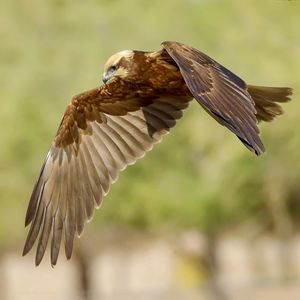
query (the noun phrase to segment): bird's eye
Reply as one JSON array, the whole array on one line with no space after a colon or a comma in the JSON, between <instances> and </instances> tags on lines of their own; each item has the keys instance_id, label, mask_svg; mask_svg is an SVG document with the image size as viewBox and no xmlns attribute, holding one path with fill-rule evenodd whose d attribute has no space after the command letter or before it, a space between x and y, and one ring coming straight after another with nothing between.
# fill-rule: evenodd
<instances>
[{"instance_id":1,"label":"bird's eye","mask_svg":"<svg viewBox=\"0 0 300 300\"><path fill-rule=\"evenodd\" d=\"M110 72L111 70L112 72L116 70L117 68L117 66L116 65L112 65L110 68Z\"/></svg>"}]
</instances>

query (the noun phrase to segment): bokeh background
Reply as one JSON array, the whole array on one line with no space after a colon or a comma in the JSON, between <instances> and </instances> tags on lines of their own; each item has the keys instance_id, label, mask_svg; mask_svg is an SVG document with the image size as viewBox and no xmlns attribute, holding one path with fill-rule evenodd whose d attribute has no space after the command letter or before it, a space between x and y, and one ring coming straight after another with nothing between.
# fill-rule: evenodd
<instances>
[{"instance_id":1,"label":"bokeh background","mask_svg":"<svg viewBox=\"0 0 300 300\"><path fill-rule=\"evenodd\" d=\"M56 0L50 1L28 0L0 1L0 104L0 294L0 299L103 299L108 300L131 299L300 299L300 123L300 1L260 0L247 1L189 0L110 0L104 1ZM112 53L125 49L158 50L163 40L179 41L200 49L252 84L271 86L289 86L294 88L293 101L283 106L286 114L274 121L260 126L267 153L258 158L252 154L229 132L215 122L194 102L186 112L184 117L168 137L142 160L122 173L117 184L113 185L100 210L96 212L93 221L86 226L83 237L75 241L75 256L69 262L61 255L57 267L51 269L48 252L41 266L34 268L34 256L20 257L27 231L24 227L24 216L33 185L66 106L71 96L100 84L103 64Z\"/></svg>"}]
</instances>

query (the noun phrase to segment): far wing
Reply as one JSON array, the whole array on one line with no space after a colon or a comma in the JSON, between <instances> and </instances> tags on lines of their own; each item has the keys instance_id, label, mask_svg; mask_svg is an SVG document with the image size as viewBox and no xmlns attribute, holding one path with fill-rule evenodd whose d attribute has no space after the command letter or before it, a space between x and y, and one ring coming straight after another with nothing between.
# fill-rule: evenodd
<instances>
[{"instance_id":1,"label":"far wing","mask_svg":"<svg viewBox=\"0 0 300 300\"><path fill-rule=\"evenodd\" d=\"M257 122L255 106L253 101L247 90L247 87L244 81L221 65L203 53L198 50L180 43L174 42L163 42L162 45L178 66L186 83L192 94L204 108L209 113L221 124L237 135L247 148L259 155L265 150L263 145L259 137L259 130L257 126Z\"/></svg>"},{"instance_id":2,"label":"far wing","mask_svg":"<svg viewBox=\"0 0 300 300\"><path fill-rule=\"evenodd\" d=\"M37 266L41 261L46 249L49 238L51 235L51 264L56 265L62 238L64 237L65 250L67 258L71 258L74 236L82 233L85 223L92 218L95 207L99 207L104 196L108 193L109 187L117 178L119 172L140 158L144 156L145 152L151 150L154 144L159 142L182 115L182 110L187 107L189 99L185 97L158 97L154 96L142 98L134 93L130 93L130 86L125 94L112 83L74 97L66 111L56 137L51 146L33 191L27 212L25 224L31 224L24 250L24 256L32 247L34 243L38 238L36 258Z\"/></svg>"}]
</instances>

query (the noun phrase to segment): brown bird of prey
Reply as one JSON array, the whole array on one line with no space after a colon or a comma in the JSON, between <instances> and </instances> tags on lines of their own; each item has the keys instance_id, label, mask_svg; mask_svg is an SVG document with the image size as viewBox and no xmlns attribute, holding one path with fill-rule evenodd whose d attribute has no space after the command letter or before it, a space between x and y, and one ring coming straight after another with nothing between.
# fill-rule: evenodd
<instances>
[{"instance_id":1,"label":"brown bird of prey","mask_svg":"<svg viewBox=\"0 0 300 300\"><path fill-rule=\"evenodd\" d=\"M52 143L33 190L26 216L25 225L31 225L22 255L27 254L37 239L36 265L40 264L51 235L51 264L56 265L62 238L67 259L71 257L75 235L80 236L87 221L91 220L94 209L100 206L103 198L108 192L110 185L117 180L118 173L128 165L133 164L163 138L182 116L182 112L193 98L217 121L235 134L248 149L258 155L265 150L260 138L257 123L261 121L270 121L283 112L278 102L287 102L292 92L292 88L280 87L265 87L248 85L240 78L205 54L193 48L177 42L162 42L162 50L155 52L149 52L126 50L111 56L105 64L103 78L103 85L73 97L67 107L56 135Z\"/></svg>"}]
</instances>

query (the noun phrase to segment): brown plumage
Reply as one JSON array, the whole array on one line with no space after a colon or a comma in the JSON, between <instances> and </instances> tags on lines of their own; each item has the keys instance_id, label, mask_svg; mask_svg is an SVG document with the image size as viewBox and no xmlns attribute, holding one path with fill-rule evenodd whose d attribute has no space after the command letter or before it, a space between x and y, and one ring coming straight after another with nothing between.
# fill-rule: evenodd
<instances>
[{"instance_id":1,"label":"brown plumage","mask_svg":"<svg viewBox=\"0 0 300 300\"><path fill-rule=\"evenodd\" d=\"M103 77L104 85L73 97L66 110L55 138L51 146L32 193L26 216L25 225L31 225L25 245L23 255L27 254L37 239L36 266L40 263L43 257L50 237L51 237L51 265L56 264L62 239L63 239L67 258L71 257L74 237L82 233L85 223L92 218L95 207L99 207L111 184L117 180L118 173L141 157L163 138L182 116L182 112L193 98L215 119L234 133L248 149L258 154L264 152L264 147L259 137L258 121L270 121L276 116L283 113L279 103L289 101L292 90L288 88L272 88L247 85L244 81L203 53L195 49L176 42L163 42L163 49L157 52L123 51L112 56L105 65Z\"/></svg>"}]
</instances>

